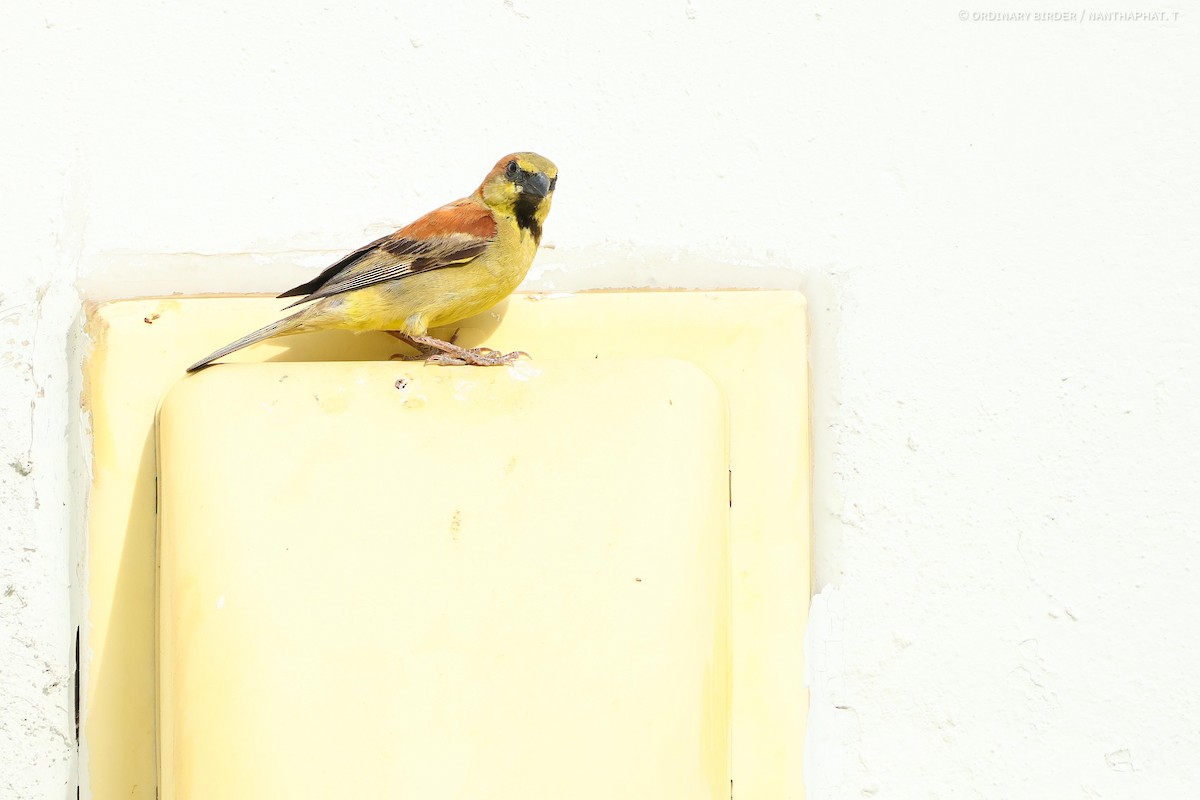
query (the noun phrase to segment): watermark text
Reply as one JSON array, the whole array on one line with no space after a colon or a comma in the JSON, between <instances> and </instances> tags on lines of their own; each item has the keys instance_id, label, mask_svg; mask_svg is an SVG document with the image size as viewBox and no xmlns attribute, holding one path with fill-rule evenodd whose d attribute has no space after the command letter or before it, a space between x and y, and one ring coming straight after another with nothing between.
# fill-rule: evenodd
<instances>
[{"instance_id":1,"label":"watermark text","mask_svg":"<svg viewBox=\"0 0 1200 800\"><path fill-rule=\"evenodd\" d=\"M977 11L959 10L958 19L964 22L1020 23L1033 22L1042 23L1111 24L1149 22L1166 23L1179 21L1180 11L1099 11L1083 9L1076 11L1054 10L1020 11L993 10Z\"/></svg>"}]
</instances>

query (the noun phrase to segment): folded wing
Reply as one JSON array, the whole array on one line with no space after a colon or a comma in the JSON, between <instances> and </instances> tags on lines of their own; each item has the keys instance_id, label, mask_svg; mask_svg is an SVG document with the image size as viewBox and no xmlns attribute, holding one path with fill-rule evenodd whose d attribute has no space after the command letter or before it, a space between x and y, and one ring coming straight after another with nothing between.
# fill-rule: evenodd
<instances>
[{"instance_id":1,"label":"folded wing","mask_svg":"<svg viewBox=\"0 0 1200 800\"><path fill-rule=\"evenodd\" d=\"M314 279L282 293L279 297L306 295L291 306L389 281L399 280L415 274L468 263L483 253L495 237L497 226L490 210L480 202L467 198L437 209L395 232L358 249L324 270Z\"/></svg>"}]
</instances>

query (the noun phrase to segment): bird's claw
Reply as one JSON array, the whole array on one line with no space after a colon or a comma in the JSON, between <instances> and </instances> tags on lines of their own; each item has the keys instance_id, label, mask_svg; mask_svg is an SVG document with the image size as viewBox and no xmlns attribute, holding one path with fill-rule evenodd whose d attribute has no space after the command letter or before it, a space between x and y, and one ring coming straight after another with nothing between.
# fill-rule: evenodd
<instances>
[{"instance_id":1,"label":"bird's claw","mask_svg":"<svg viewBox=\"0 0 1200 800\"><path fill-rule=\"evenodd\" d=\"M514 351L501 355L497 351L497 355L494 357L498 364L502 364L506 365L516 362L522 355L523 357L533 359L526 351Z\"/></svg>"},{"instance_id":2,"label":"bird's claw","mask_svg":"<svg viewBox=\"0 0 1200 800\"><path fill-rule=\"evenodd\" d=\"M436 353L422 359L427 364L431 364L443 366L458 366L465 365L469 362L456 357L448 353Z\"/></svg>"},{"instance_id":3,"label":"bird's claw","mask_svg":"<svg viewBox=\"0 0 1200 800\"><path fill-rule=\"evenodd\" d=\"M487 347L479 347L471 349L465 349L459 353L443 353L430 357L426 362L444 365L500 366L513 363L522 356L529 357L528 353L521 351L515 351L506 353Z\"/></svg>"},{"instance_id":4,"label":"bird's claw","mask_svg":"<svg viewBox=\"0 0 1200 800\"><path fill-rule=\"evenodd\" d=\"M418 351L418 355L398 354L392 355L389 360L408 361L423 361L427 364L446 366L498 366L511 364L522 356L530 357L528 353L521 351L505 353L490 347L482 346L470 349L464 348L455 344L459 332L457 329L448 342L427 336L414 336L398 331L386 331L391 335L401 340Z\"/></svg>"}]
</instances>

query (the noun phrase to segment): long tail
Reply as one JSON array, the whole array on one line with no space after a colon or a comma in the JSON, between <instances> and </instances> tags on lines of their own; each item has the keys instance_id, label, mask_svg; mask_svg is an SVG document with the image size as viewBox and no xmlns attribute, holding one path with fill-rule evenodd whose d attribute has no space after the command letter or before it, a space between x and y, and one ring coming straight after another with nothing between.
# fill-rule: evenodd
<instances>
[{"instance_id":1,"label":"long tail","mask_svg":"<svg viewBox=\"0 0 1200 800\"><path fill-rule=\"evenodd\" d=\"M187 372L191 373L208 366L212 362L240 349L271 337L298 332L303 323L299 319L307 313L306 309L257 330L215 351L203 359L188 367Z\"/></svg>"}]
</instances>

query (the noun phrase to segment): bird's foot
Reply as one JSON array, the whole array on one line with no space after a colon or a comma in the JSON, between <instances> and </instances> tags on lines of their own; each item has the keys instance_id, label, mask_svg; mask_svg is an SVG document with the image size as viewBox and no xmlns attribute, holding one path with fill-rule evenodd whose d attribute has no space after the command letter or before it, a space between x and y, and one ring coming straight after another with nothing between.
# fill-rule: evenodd
<instances>
[{"instance_id":1,"label":"bird's foot","mask_svg":"<svg viewBox=\"0 0 1200 800\"><path fill-rule=\"evenodd\" d=\"M418 351L418 355L396 354L389 360L419 361L443 366L460 365L485 366L500 366L512 363L522 356L529 357L528 353L521 351L503 353L492 348L482 347L467 349L455 345L459 332L457 329L448 342L428 336L412 336L399 331L387 331L392 335L409 345Z\"/></svg>"},{"instance_id":2,"label":"bird's foot","mask_svg":"<svg viewBox=\"0 0 1200 800\"><path fill-rule=\"evenodd\" d=\"M501 366L513 363L522 356L529 357L529 354L523 351L516 351L505 353L486 347L480 347L471 349L461 349L453 352L447 351L434 354L425 359L426 363L441 365Z\"/></svg>"}]
</instances>

